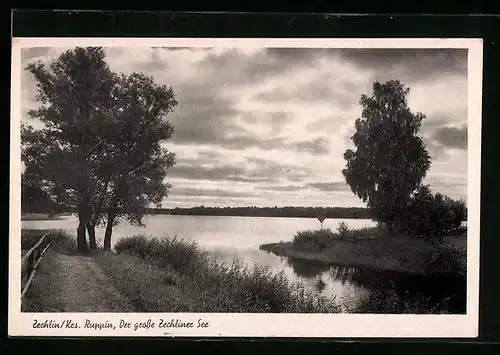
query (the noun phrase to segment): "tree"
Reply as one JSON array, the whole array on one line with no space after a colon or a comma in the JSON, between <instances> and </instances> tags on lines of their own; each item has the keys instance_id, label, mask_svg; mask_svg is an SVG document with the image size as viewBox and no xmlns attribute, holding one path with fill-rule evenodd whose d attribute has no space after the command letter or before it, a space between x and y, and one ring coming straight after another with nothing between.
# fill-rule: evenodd
<instances>
[{"instance_id":1,"label":"tree","mask_svg":"<svg viewBox=\"0 0 500 355\"><path fill-rule=\"evenodd\" d=\"M31 181L37 181L38 185L47 189L57 202L67 207L75 207L78 213L79 223L77 230L77 244L80 251L87 251L86 228L91 218L91 200L96 189L96 174L100 167L100 159L102 146L99 134L99 128L105 111L114 105L110 94L115 82L115 77L105 60L105 54L102 48L96 47L69 49L47 67L40 62L29 64L26 68L35 78L37 82L38 94L36 99L40 105L39 109L29 111L28 115L44 123L44 128L35 131L31 125L22 125L22 158L26 167L25 173L30 176ZM90 247L95 249L95 240L90 237Z\"/></svg>"},{"instance_id":2,"label":"tree","mask_svg":"<svg viewBox=\"0 0 500 355\"><path fill-rule=\"evenodd\" d=\"M410 91L403 84L396 80L389 81L384 84L377 82L373 83L373 92L371 96L362 95L359 102L362 107L361 117L356 120L355 125L356 131L351 138L356 148L355 152L349 148L343 155L346 162L346 167L342 172L352 191L372 209L376 220L384 224L392 231L397 220L404 212L412 194L420 184L430 166L430 157L421 138L417 136L421 123L425 116L420 113L413 114L408 106L407 97Z\"/></svg>"},{"instance_id":3,"label":"tree","mask_svg":"<svg viewBox=\"0 0 500 355\"><path fill-rule=\"evenodd\" d=\"M115 94L116 100L111 119L117 129L108 130L105 139L107 143L107 158L112 169L104 174L103 185L106 191L105 208L107 219L104 241L104 249L110 249L111 245L112 228L120 217L125 218L129 223L142 225L142 218L149 204L154 203L159 207L163 199L167 196L170 185L165 182L168 168L172 167L175 162L175 155L165 148L164 144L171 136L173 132L173 126L163 118L177 106L174 92L171 87L155 84L152 77L136 73L129 75L123 75L118 79Z\"/></svg>"},{"instance_id":4,"label":"tree","mask_svg":"<svg viewBox=\"0 0 500 355\"><path fill-rule=\"evenodd\" d=\"M79 218L77 233L78 250L87 251L86 232L89 233L90 249L96 248L95 226L107 222L105 246L109 247L112 227L117 221L118 216L140 223L144 206L151 202L158 204L167 193L169 186L164 180L167 168L173 165L174 157L161 144L172 135L173 128L163 117L177 105L172 88L154 84L153 79L142 74L120 75L112 72L106 62L103 48L89 48L69 49L47 67L42 63L29 64L26 69L32 73L37 81L39 109L30 111L29 115L42 121L46 127L36 130L27 124L22 126L22 158L26 167L25 173L39 186L43 186L57 202L76 210Z\"/></svg>"},{"instance_id":5,"label":"tree","mask_svg":"<svg viewBox=\"0 0 500 355\"><path fill-rule=\"evenodd\" d=\"M462 200L457 201L445 196L440 193L432 194L428 185L421 185L411 197L405 212L398 221L400 230L411 235L423 236L431 240L440 240L444 233L454 231L461 226L462 221L465 217L464 212L465 204Z\"/></svg>"},{"instance_id":6,"label":"tree","mask_svg":"<svg viewBox=\"0 0 500 355\"><path fill-rule=\"evenodd\" d=\"M36 184L33 184L26 180L25 174L22 174L21 181L21 201L22 213L32 213L34 212L54 214L57 210L57 207L53 200L50 197L50 195Z\"/></svg>"}]
</instances>

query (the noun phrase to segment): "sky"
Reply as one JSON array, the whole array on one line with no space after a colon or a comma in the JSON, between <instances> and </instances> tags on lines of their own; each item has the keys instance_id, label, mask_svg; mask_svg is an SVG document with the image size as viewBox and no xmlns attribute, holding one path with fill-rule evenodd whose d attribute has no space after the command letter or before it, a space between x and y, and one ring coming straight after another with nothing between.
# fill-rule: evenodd
<instances>
[{"instance_id":1,"label":"sky","mask_svg":"<svg viewBox=\"0 0 500 355\"><path fill-rule=\"evenodd\" d=\"M142 72L153 77L157 83L171 86L175 91L178 104L174 111L166 117L174 126L174 134L165 146L176 155L176 165L168 171L168 181L172 187L162 207L224 206L366 206L351 191L340 172L345 166L343 152L354 147L350 138L354 132L354 123L361 113L359 99L362 94L371 94L374 81L399 80L411 90L408 99L410 110L426 115L419 133L430 153L432 164L423 183L429 184L434 193L440 192L454 198L467 200L467 51L456 49L354 49L308 48L196 48L137 47L133 48L107 47L107 60L112 70L125 73ZM36 107L36 83L31 74L23 70L21 77L21 116L23 121L38 125L26 115L28 110ZM22 49L22 65L39 60L48 63L59 56L66 48L38 48Z\"/></svg>"}]
</instances>

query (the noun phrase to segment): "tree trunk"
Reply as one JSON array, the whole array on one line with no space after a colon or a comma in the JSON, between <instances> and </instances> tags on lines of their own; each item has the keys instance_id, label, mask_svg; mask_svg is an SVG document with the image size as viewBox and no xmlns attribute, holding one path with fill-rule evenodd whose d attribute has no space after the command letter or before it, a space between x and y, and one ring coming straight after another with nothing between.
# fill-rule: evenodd
<instances>
[{"instance_id":1,"label":"tree trunk","mask_svg":"<svg viewBox=\"0 0 500 355\"><path fill-rule=\"evenodd\" d=\"M109 211L108 216L107 222L104 239L104 244L103 246L104 250L110 250L111 248L111 241L113 225L115 218L116 217L114 213L110 212Z\"/></svg>"},{"instance_id":2,"label":"tree trunk","mask_svg":"<svg viewBox=\"0 0 500 355\"><path fill-rule=\"evenodd\" d=\"M95 225L90 222L87 222L86 224L87 230L89 237L89 242L90 250L96 250L97 248L96 244Z\"/></svg>"},{"instance_id":3,"label":"tree trunk","mask_svg":"<svg viewBox=\"0 0 500 355\"><path fill-rule=\"evenodd\" d=\"M86 230L85 221L82 215L79 215L79 224L77 230L77 247L80 252L86 252L88 251L87 247L86 234Z\"/></svg>"}]
</instances>

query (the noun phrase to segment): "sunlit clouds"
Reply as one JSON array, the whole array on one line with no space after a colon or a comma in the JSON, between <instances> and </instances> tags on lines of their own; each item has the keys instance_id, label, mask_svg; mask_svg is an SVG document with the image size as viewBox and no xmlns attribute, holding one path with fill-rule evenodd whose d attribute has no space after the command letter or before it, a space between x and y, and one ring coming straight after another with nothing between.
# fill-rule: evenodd
<instances>
[{"instance_id":1,"label":"sunlit clouds","mask_svg":"<svg viewBox=\"0 0 500 355\"><path fill-rule=\"evenodd\" d=\"M168 180L173 187L164 203L164 207L215 206L281 206L290 205L313 206L364 206L346 185L341 172L345 165L342 152L353 146L349 139L353 132L354 122L361 112L358 102L361 95L371 93L373 81L398 79L410 88L409 105L414 112L420 111L427 116L420 132L431 155L432 165L426 180L434 192L441 192L455 198L467 198L467 52L463 50L384 50L263 48L259 49L219 48L176 48L107 48L108 63L114 71L129 73L136 71L152 75L156 81L173 87L179 105L168 117L175 129L173 137L167 144L168 149L176 153L176 164L169 172ZM27 111L36 107L36 83L27 71L22 72L22 118L27 121ZM35 60L49 61L56 58L65 49L57 48L22 49L23 66Z\"/></svg>"}]
</instances>

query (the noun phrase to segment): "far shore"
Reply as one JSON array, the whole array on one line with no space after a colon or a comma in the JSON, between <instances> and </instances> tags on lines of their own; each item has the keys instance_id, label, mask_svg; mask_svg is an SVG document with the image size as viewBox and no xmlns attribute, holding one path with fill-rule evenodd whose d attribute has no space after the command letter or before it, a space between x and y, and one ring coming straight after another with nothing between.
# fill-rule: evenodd
<instances>
[{"instance_id":1,"label":"far shore","mask_svg":"<svg viewBox=\"0 0 500 355\"><path fill-rule=\"evenodd\" d=\"M259 249L279 256L314 262L351 267L368 268L384 271L401 272L423 275L434 273L447 272L447 270L435 270L429 263L429 258L440 256L446 246L450 247L465 256L466 252L466 236L451 236L446 238L440 246L430 244L424 241L403 237L390 239L372 238L365 238L357 240L339 240L333 245L323 250L317 251L303 251L295 249L293 242L281 242L264 244L260 245ZM454 273L454 270L448 272Z\"/></svg>"},{"instance_id":2,"label":"far shore","mask_svg":"<svg viewBox=\"0 0 500 355\"><path fill-rule=\"evenodd\" d=\"M27 221L48 220L59 220L63 219L61 215L53 215L46 213L26 213L21 215L21 221Z\"/></svg>"}]
</instances>

